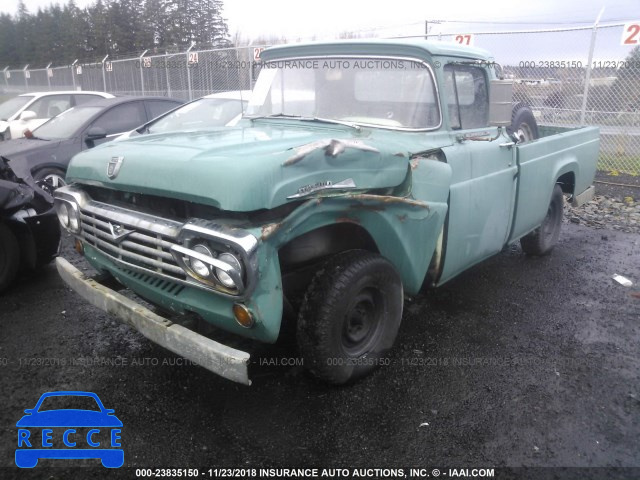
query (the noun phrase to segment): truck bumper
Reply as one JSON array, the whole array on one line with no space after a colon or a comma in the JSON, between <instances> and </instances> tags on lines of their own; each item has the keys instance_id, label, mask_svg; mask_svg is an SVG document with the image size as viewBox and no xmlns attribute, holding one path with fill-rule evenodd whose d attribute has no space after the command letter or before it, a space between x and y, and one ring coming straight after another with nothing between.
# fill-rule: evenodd
<instances>
[{"instance_id":1,"label":"truck bumper","mask_svg":"<svg viewBox=\"0 0 640 480\"><path fill-rule=\"evenodd\" d=\"M128 324L152 341L177 354L182 356L227 379L247 385L252 384L248 376L249 354L223 345L156 314L139 304L88 277L63 258L57 257L56 263L59 274L65 282L82 297L98 308L117 317L121 321Z\"/></svg>"}]
</instances>

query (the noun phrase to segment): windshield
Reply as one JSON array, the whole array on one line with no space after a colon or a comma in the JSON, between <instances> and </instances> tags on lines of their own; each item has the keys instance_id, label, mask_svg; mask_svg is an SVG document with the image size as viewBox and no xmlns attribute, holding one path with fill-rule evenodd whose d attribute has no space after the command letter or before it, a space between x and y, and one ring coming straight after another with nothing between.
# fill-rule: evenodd
<instances>
[{"instance_id":1,"label":"windshield","mask_svg":"<svg viewBox=\"0 0 640 480\"><path fill-rule=\"evenodd\" d=\"M247 117L275 116L295 116L343 121L359 124L387 127L417 129L434 128L440 126L440 114L433 77L430 70L423 64L416 61L396 59L350 58L339 59L331 58L316 58L270 62L264 65L258 79L246 113Z\"/></svg>"},{"instance_id":2,"label":"windshield","mask_svg":"<svg viewBox=\"0 0 640 480\"><path fill-rule=\"evenodd\" d=\"M85 123L94 115L102 109L102 107L85 107L79 106L66 111L51 119L33 131L35 137L48 140L53 139L67 139L76 135L79 129L85 126Z\"/></svg>"},{"instance_id":3,"label":"windshield","mask_svg":"<svg viewBox=\"0 0 640 480\"><path fill-rule=\"evenodd\" d=\"M0 120L6 121L25 105L29 102L35 97L32 96L19 96L6 101L0 104Z\"/></svg>"},{"instance_id":4,"label":"windshield","mask_svg":"<svg viewBox=\"0 0 640 480\"><path fill-rule=\"evenodd\" d=\"M150 124L146 130L150 133L157 133L181 130L193 130L211 127L225 126L236 117L242 114L243 106L247 103L234 99L202 98L182 107Z\"/></svg>"}]
</instances>

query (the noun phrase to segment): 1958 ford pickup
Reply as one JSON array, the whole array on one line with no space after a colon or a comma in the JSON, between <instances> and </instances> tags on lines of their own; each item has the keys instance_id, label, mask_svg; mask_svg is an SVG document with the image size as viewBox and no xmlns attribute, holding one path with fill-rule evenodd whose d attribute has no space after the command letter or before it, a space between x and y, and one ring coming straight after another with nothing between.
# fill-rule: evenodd
<instances>
[{"instance_id":1,"label":"1958 ford pickup","mask_svg":"<svg viewBox=\"0 0 640 480\"><path fill-rule=\"evenodd\" d=\"M276 342L285 318L294 318L297 345L306 368L319 378L333 384L347 383L371 371L394 343L402 316L404 295L440 285L518 240L527 255L549 254L558 240L565 197L577 205L591 199L599 145L598 128L540 128L527 106L511 104L511 82L500 79L500 71L486 50L418 40L382 40L300 44L270 48L261 53L261 70L244 118L234 127L143 134L79 154L70 162L66 186L55 191L56 207L62 226L76 237L76 248L100 274L91 279L60 257L57 268L66 282L88 301L120 318L155 342L233 381L249 384L249 354L213 340L180 322L179 317L196 317L223 330L263 342ZM171 316L161 315L117 292L125 287Z\"/></svg>"}]
</instances>

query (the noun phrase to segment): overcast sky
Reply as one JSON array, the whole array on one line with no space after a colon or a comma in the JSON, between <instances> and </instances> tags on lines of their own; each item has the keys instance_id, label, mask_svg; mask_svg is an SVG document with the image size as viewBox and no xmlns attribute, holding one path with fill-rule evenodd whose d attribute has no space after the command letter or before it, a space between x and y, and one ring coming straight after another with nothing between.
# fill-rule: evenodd
<instances>
[{"instance_id":1,"label":"overcast sky","mask_svg":"<svg viewBox=\"0 0 640 480\"><path fill-rule=\"evenodd\" d=\"M424 33L424 20L446 20L441 24L432 24L432 33L516 30L539 28L557 28L565 25L592 24L604 5L605 9L601 22L610 22L640 20L640 0L535 0L516 2L489 0L458 0L441 2L418 0L391 0L386 8L367 0L329 0L317 1L285 0L224 0L223 16L227 19L231 35L238 33L245 39L269 36L285 37L291 40L332 38L340 32L359 32L362 36L375 35L379 36L418 35ZM563 57L567 60L586 57L591 32L583 32L551 35L544 38L540 36L483 37L478 39L477 45L494 51L499 61L510 61L505 57L508 52L515 52L515 58L522 59L527 55L522 52L535 50L538 54L535 60ZM621 28L604 31L599 36L597 57L604 58L615 53L616 59L623 58L630 48L620 46ZM18 0L0 0L0 12L16 14ZM31 13L50 4L51 0L26 0L25 4ZM76 0L76 5L82 7L92 4L94 0Z\"/></svg>"},{"instance_id":2,"label":"overcast sky","mask_svg":"<svg viewBox=\"0 0 640 480\"><path fill-rule=\"evenodd\" d=\"M231 33L239 32L246 37L254 37L260 35L283 35L289 37L301 37L318 36L345 31L364 30L384 26L395 26L399 28L382 30L383 34L406 31L410 35L424 32L424 19L443 20L469 20L489 22L488 27L496 29L496 22L525 22L533 24L548 24L586 22L593 22L602 6L606 6L603 21L626 20L640 20L640 0L539 0L516 2L489 0L458 0L441 2L418 0L394 0L388 3L389 7L383 7L368 0L325 0L316 2L295 0L224 0L224 15L228 21ZM39 8L55 3L50 0L25 0L28 10L34 13ZM0 11L15 14L17 10L18 0L0 0ZM92 4L93 0L76 0L76 5L82 7ZM531 27L524 24L520 27Z\"/></svg>"}]
</instances>

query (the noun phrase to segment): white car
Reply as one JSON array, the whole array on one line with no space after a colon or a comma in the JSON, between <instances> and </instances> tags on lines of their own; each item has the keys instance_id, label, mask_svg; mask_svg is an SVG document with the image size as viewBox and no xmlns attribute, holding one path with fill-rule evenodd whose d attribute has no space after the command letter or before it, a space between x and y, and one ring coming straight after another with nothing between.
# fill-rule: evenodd
<instances>
[{"instance_id":1,"label":"white car","mask_svg":"<svg viewBox=\"0 0 640 480\"><path fill-rule=\"evenodd\" d=\"M163 133L179 131L194 131L214 127L233 126L240 120L252 93L251 90L239 90L211 94L192 101L170 111L131 131L126 133L114 140L116 142L142 134L155 133Z\"/></svg>"},{"instance_id":2,"label":"white car","mask_svg":"<svg viewBox=\"0 0 640 480\"><path fill-rule=\"evenodd\" d=\"M83 91L57 91L55 92L43 92L22 94L6 101L0 105L0 141L23 137L23 132L28 129L33 130L51 118L77 105L101 98L113 98L114 96L105 92Z\"/></svg>"}]
</instances>

